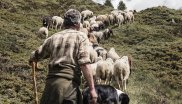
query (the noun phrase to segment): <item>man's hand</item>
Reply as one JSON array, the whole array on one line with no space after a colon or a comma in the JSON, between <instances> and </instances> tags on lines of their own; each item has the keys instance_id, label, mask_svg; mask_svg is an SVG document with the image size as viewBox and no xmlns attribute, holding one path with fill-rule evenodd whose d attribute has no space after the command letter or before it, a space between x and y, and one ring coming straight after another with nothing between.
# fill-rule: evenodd
<instances>
[{"instance_id":1,"label":"man's hand","mask_svg":"<svg viewBox=\"0 0 182 104\"><path fill-rule=\"evenodd\" d=\"M94 88L93 90L90 90L91 99L90 100L90 104L97 104L97 97L98 97L96 92Z\"/></svg>"},{"instance_id":2,"label":"man's hand","mask_svg":"<svg viewBox=\"0 0 182 104\"><path fill-rule=\"evenodd\" d=\"M37 61L32 59L28 59L30 60L28 62L31 67L33 65L33 62L36 63L37 63Z\"/></svg>"}]
</instances>

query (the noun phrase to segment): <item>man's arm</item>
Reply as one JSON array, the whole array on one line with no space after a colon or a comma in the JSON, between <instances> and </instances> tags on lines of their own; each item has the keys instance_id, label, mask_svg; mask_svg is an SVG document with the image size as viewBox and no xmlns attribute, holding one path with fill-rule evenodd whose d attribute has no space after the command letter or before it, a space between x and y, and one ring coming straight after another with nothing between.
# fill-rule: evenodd
<instances>
[{"instance_id":1,"label":"man's arm","mask_svg":"<svg viewBox=\"0 0 182 104\"><path fill-rule=\"evenodd\" d=\"M93 77L91 73L92 73L90 68L90 64L84 64L80 66L81 68L81 72L82 70L83 75L85 78L87 80L90 91L90 93L92 98L91 101L92 99L92 104L96 104L97 96L97 94L95 90Z\"/></svg>"},{"instance_id":2,"label":"man's arm","mask_svg":"<svg viewBox=\"0 0 182 104\"><path fill-rule=\"evenodd\" d=\"M29 60L29 63L31 66L32 62L36 62L41 59L45 59L45 58L49 57L50 53L50 45L51 39L49 38L47 39L46 39L42 45L35 51L32 52Z\"/></svg>"}]
</instances>

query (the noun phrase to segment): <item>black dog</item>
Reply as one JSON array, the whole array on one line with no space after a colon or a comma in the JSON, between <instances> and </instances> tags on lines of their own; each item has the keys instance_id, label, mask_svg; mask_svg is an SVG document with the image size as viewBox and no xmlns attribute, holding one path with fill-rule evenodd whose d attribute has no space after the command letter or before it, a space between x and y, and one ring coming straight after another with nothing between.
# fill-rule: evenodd
<instances>
[{"instance_id":1,"label":"black dog","mask_svg":"<svg viewBox=\"0 0 182 104\"><path fill-rule=\"evenodd\" d=\"M109 85L95 85L96 92L98 96L97 100L97 104L129 104L129 100L130 100L128 96L128 95L121 91ZM88 88L84 89L82 93L83 97L83 104L89 104L89 99L90 101L91 97L89 93L89 88L87 87Z\"/></svg>"},{"instance_id":2,"label":"black dog","mask_svg":"<svg viewBox=\"0 0 182 104\"><path fill-rule=\"evenodd\" d=\"M124 93L117 93L117 90L113 87L109 85L96 85L95 87L97 95L98 95L97 102L99 104L114 104L112 103L117 104L129 104L129 97ZM83 104L89 104L89 99L90 101L91 97L89 93L89 88L87 87L88 88L84 89L82 93L83 97ZM121 95L118 95L119 94Z\"/></svg>"},{"instance_id":3,"label":"black dog","mask_svg":"<svg viewBox=\"0 0 182 104\"><path fill-rule=\"evenodd\" d=\"M117 90L117 94L119 97L119 104L129 104L130 99L129 99L128 95L120 90L116 89Z\"/></svg>"}]
</instances>

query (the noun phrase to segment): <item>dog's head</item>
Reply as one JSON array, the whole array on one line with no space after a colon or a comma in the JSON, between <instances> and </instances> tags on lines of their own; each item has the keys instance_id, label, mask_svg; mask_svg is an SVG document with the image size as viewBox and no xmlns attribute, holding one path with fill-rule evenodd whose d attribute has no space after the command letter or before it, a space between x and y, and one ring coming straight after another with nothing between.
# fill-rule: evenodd
<instances>
[{"instance_id":1,"label":"dog's head","mask_svg":"<svg viewBox=\"0 0 182 104\"><path fill-rule=\"evenodd\" d=\"M122 92L119 96L119 102L122 102L119 104L129 104L130 99L129 98L127 94L123 93Z\"/></svg>"}]
</instances>

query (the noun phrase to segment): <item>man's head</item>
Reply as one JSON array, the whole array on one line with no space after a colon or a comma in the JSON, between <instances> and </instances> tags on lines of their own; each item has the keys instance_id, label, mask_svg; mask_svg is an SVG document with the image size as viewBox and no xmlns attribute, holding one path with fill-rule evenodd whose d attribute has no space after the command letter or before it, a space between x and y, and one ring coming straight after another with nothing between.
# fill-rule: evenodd
<instances>
[{"instance_id":1,"label":"man's head","mask_svg":"<svg viewBox=\"0 0 182 104\"><path fill-rule=\"evenodd\" d=\"M69 9L64 15L64 23L63 23L66 28L73 27L79 27L80 26L81 18L81 13L77 10L73 9Z\"/></svg>"}]
</instances>

